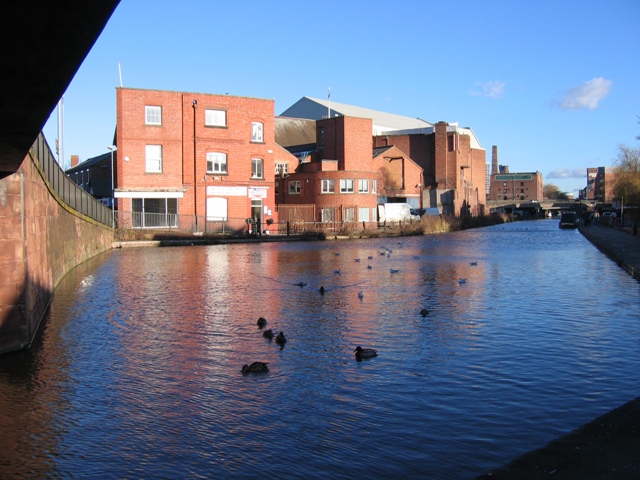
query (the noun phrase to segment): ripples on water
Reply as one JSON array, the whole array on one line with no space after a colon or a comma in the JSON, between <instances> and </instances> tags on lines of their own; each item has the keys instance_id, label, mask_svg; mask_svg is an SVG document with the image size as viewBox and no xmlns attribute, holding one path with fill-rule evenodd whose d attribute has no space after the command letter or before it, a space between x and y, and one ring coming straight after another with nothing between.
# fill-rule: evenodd
<instances>
[{"instance_id":1,"label":"ripples on water","mask_svg":"<svg viewBox=\"0 0 640 480\"><path fill-rule=\"evenodd\" d=\"M638 283L592 247L577 231L558 230L556 221L523 222L437 236L323 242L118 250L87 262L65 277L58 288L40 338L31 351L3 358L0 364L1 451L0 476L102 477L351 478L359 474L373 477L472 478L550 440L637 396L639 363ZM268 329L283 330L290 340L283 349L263 338L255 322L260 315L269 321ZM242 376L240 366L258 360L269 362L269 374ZM356 345L377 348L379 357L356 363L352 353ZM419 313L423 307L431 311L425 319Z\"/></svg>"}]
</instances>

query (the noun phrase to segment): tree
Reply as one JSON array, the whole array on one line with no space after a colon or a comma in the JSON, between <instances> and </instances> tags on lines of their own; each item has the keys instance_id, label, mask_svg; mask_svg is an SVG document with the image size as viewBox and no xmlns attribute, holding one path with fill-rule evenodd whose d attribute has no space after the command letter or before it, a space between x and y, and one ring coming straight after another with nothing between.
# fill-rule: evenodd
<instances>
[{"instance_id":1,"label":"tree","mask_svg":"<svg viewBox=\"0 0 640 480\"><path fill-rule=\"evenodd\" d=\"M614 164L613 194L616 199L620 200L624 199L624 205L636 206L640 206L640 149L635 149L622 144L618 148L618 154Z\"/></svg>"},{"instance_id":2,"label":"tree","mask_svg":"<svg viewBox=\"0 0 640 480\"><path fill-rule=\"evenodd\" d=\"M560 191L559 187L554 184L549 183L544 185L543 190L543 195L545 199L563 199L561 200L567 199L566 194Z\"/></svg>"}]
</instances>

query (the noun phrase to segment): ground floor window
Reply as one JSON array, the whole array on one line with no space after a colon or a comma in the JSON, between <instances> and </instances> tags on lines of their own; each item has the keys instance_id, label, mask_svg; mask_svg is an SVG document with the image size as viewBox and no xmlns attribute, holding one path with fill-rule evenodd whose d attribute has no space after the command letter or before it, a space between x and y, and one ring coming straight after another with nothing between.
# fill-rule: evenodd
<instances>
[{"instance_id":1,"label":"ground floor window","mask_svg":"<svg viewBox=\"0 0 640 480\"><path fill-rule=\"evenodd\" d=\"M133 228L160 228L177 227L177 198L132 198L132 224Z\"/></svg>"},{"instance_id":2,"label":"ground floor window","mask_svg":"<svg viewBox=\"0 0 640 480\"><path fill-rule=\"evenodd\" d=\"M344 222L355 222L355 208L345 208L344 211Z\"/></svg>"},{"instance_id":3,"label":"ground floor window","mask_svg":"<svg viewBox=\"0 0 640 480\"><path fill-rule=\"evenodd\" d=\"M358 221L363 222L368 222L369 220L369 208L359 208L358 211Z\"/></svg>"},{"instance_id":4,"label":"ground floor window","mask_svg":"<svg viewBox=\"0 0 640 480\"><path fill-rule=\"evenodd\" d=\"M332 208L323 208L321 211L321 221L324 222L335 222L335 210Z\"/></svg>"}]
</instances>

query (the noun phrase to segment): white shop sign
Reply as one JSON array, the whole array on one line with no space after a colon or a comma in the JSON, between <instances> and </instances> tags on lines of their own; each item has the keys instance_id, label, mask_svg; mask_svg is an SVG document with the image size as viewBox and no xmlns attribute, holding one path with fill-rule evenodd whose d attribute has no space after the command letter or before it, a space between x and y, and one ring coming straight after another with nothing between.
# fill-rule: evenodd
<instances>
[{"instance_id":1,"label":"white shop sign","mask_svg":"<svg viewBox=\"0 0 640 480\"><path fill-rule=\"evenodd\" d=\"M247 196L247 187L243 186L207 186L207 195L224 196Z\"/></svg>"}]
</instances>

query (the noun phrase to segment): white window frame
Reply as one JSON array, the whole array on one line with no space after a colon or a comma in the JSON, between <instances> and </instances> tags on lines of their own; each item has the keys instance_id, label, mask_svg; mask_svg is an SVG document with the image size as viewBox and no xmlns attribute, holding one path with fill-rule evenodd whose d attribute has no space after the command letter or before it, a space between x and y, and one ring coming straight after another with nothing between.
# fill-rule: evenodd
<instances>
[{"instance_id":1,"label":"white window frame","mask_svg":"<svg viewBox=\"0 0 640 480\"><path fill-rule=\"evenodd\" d=\"M162 125L162 106L145 106L145 125Z\"/></svg>"},{"instance_id":2,"label":"white window frame","mask_svg":"<svg viewBox=\"0 0 640 480\"><path fill-rule=\"evenodd\" d=\"M278 175L284 175L288 174L288 163L276 163L275 166L275 174Z\"/></svg>"},{"instance_id":3,"label":"white window frame","mask_svg":"<svg viewBox=\"0 0 640 480\"><path fill-rule=\"evenodd\" d=\"M374 194L377 194L377 180L372 180L371 188L371 192Z\"/></svg>"},{"instance_id":4,"label":"white window frame","mask_svg":"<svg viewBox=\"0 0 640 480\"><path fill-rule=\"evenodd\" d=\"M358 208L358 221L361 222L369 222L369 215L370 209L368 208Z\"/></svg>"},{"instance_id":5,"label":"white window frame","mask_svg":"<svg viewBox=\"0 0 640 480\"><path fill-rule=\"evenodd\" d=\"M264 124L261 122L252 122L251 137L251 142L259 143L263 143L264 141Z\"/></svg>"},{"instance_id":6,"label":"white window frame","mask_svg":"<svg viewBox=\"0 0 640 480\"><path fill-rule=\"evenodd\" d=\"M321 222L326 223L330 223L335 222L335 209L333 208L325 208L321 209Z\"/></svg>"},{"instance_id":7,"label":"white window frame","mask_svg":"<svg viewBox=\"0 0 640 480\"><path fill-rule=\"evenodd\" d=\"M371 221L376 222L377 222L378 218L377 217L377 207L375 207L371 209Z\"/></svg>"},{"instance_id":8,"label":"white window frame","mask_svg":"<svg viewBox=\"0 0 640 480\"><path fill-rule=\"evenodd\" d=\"M343 213L344 213L344 217L343 221L346 222L352 223L356 221L356 208L352 207L347 207L349 208L344 208Z\"/></svg>"},{"instance_id":9,"label":"white window frame","mask_svg":"<svg viewBox=\"0 0 640 480\"><path fill-rule=\"evenodd\" d=\"M227 174L227 154L220 152L206 152L206 170L208 174Z\"/></svg>"},{"instance_id":10,"label":"white window frame","mask_svg":"<svg viewBox=\"0 0 640 480\"><path fill-rule=\"evenodd\" d=\"M227 110L211 109L205 109L205 126L222 127L227 127Z\"/></svg>"},{"instance_id":11,"label":"white window frame","mask_svg":"<svg viewBox=\"0 0 640 480\"><path fill-rule=\"evenodd\" d=\"M163 154L162 149L162 145L145 145L145 161L146 173L162 173Z\"/></svg>"},{"instance_id":12,"label":"white window frame","mask_svg":"<svg viewBox=\"0 0 640 480\"><path fill-rule=\"evenodd\" d=\"M369 193L369 180L367 179L358 179L358 193Z\"/></svg>"},{"instance_id":13,"label":"white window frame","mask_svg":"<svg viewBox=\"0 0 640 480\"><path fill-rule=\"evenodd\" d=\"M254 179L264 179L264 163L263 159L259 158L252 158L252 173L251 178Z\"/></svg>"},{"instance_id":14,"label":"white window frame","mask_svg":"<svg viewBox=\"0 0 640 480\"><path fill-rule=\"evenodd\" d=\"M354 179L340 179L340 193L354 193Z\"/></svg>"},{"instance_id":15,"label":"white window frame","mask_svg":"<svg viewBox=\"0 0 640 480\"><path fill-rule=\"evenodd\" d=\"M335 179L322 179L321 182L321 193L335 193Z\"/></svg>"},{"instance_id":16,"label":"white window frame","mask_svg":"<svg viewBox=\"0 0 640 480\"><path fill-rule=\"evenodd\" d=\"M301 188L300 184L301 184L300 180L294 180L288 182L288 193L291 194L300 194L301 190Z\"/></svg>"}]
</instances>

